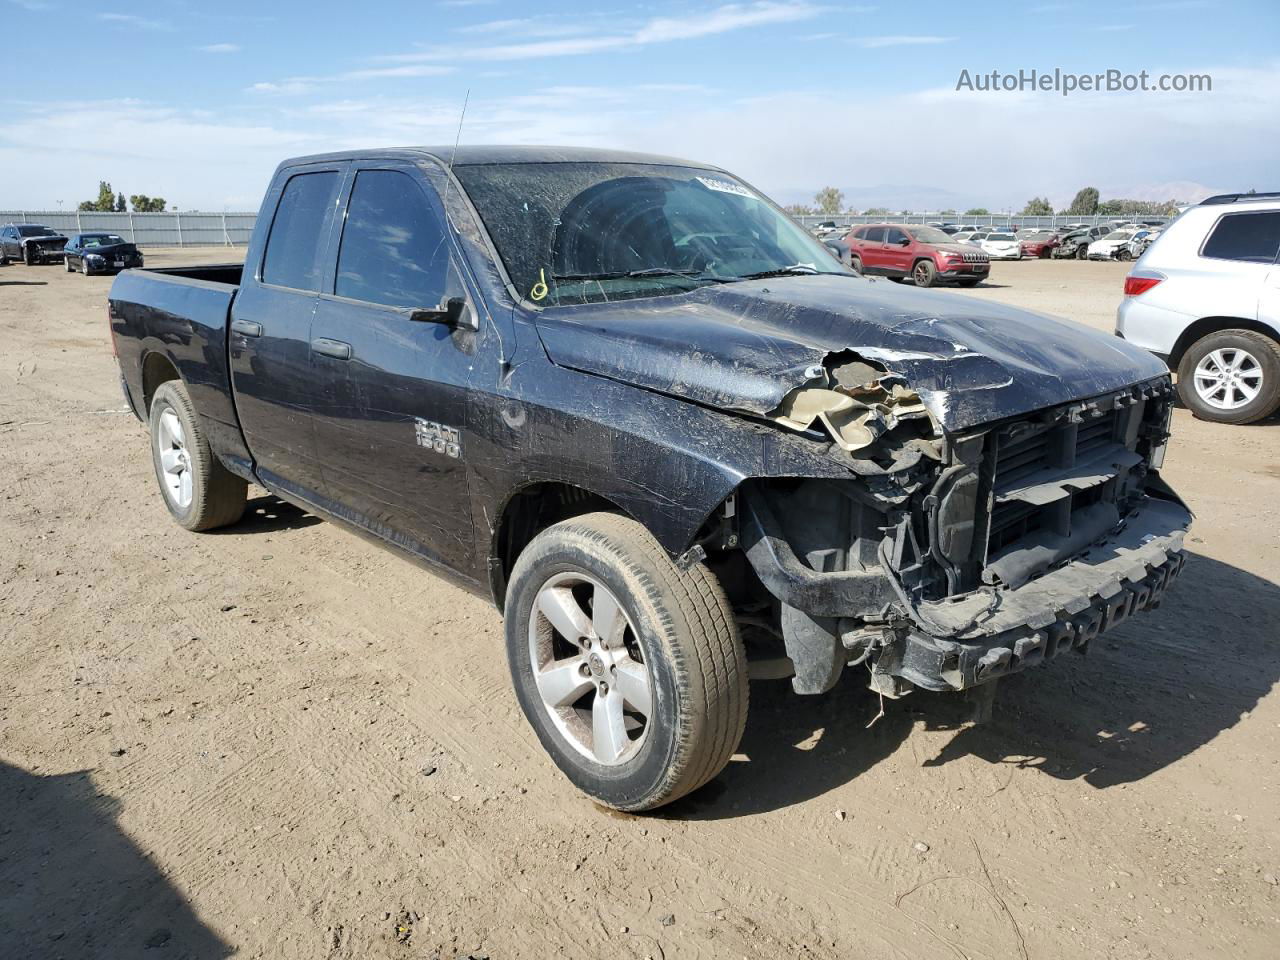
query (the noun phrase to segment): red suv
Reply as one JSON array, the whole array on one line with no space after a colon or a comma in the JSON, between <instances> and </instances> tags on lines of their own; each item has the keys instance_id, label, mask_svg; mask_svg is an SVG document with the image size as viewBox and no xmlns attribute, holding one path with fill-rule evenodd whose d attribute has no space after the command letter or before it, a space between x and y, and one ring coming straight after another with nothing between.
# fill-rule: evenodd
<instances>
[{"instance_id":1,"label":"red suv","mask_svg":"<svg viewBox=\"0 0 1280 960\"><path fill-rule=\"evenodd\" d=\"M854 228L843 238L850 251L852 267L867 275L882 275L899 282L910 276L918 287L929 287L942 280L952 280L962 286L973 287L987 277L990 269L990 260L987 254L975 246L954 240L941 230L931 226L896 224L873 224Z\"/></svg>"}]
</instances>

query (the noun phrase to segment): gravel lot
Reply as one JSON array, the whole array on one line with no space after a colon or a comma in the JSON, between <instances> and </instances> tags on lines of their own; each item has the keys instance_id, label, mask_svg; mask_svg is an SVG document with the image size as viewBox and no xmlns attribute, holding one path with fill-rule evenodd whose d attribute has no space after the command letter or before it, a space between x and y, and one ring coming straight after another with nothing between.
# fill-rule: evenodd
<instances>
[{"instance_id":1,"label":"gravel lot","mask_svg":"<svg viewBox=\"0 0 1280 960\"><path fill-rule=\"evenodd\" d=\"M318 958L519 957L1200 958L1280 957L1280 550L1280 428L1210 426L1179 410L1165 474L1197 513L1188 569L1161 609L1109 633L1087 658L1071 657L1003 682L992 724L963 728L953 701L919 694L887 705L884 718L854 672L828 697L795 698L785 683L757 683L742 752L714 784L652 817L612 815L577 795L543 755L510 694L496 612L393 555L258 492L246 521L220 534L189 535L170 522L155 485L144 430L122 409L104 314L110 280L12 264L0 272L0 957L24 958L223 957ZM1110 330L1124 264L1029 261L995 264L991 284L958 295L1018 304ZM220 250L147 251L150 265L228 260Z\"/></svg>"}]
</instances>

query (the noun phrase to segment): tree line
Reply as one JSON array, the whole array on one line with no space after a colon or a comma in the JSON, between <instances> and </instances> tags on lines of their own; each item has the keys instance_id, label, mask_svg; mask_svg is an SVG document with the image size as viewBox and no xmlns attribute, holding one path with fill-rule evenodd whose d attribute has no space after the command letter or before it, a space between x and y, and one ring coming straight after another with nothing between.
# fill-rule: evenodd
<instances>
[{"instance_id":1,"label":"tree line","mask_svg":"<svg viewBox=\"0 0 1280 960\"><path fill-rule=\"evenodd\" d=\"M1155 202L1119 198L1102 200L1096 187L1085 187L1078 191L1068 208L1056 211L1056 215L1069 216L1174 216L1185 203L1178 200ZM813 205L793 204L784 208L793 215L859 215L859 211L845 208L845 194L838 189L828 186L816 192ZM1054 207L1047 197L1032 197L1018 215L1024 216L1055 216ZM987 216L991 214L987 208L976 207L965 210L962 215L953 209L937 211L938 216ZM894 211L884 207L873 207L861 211L861 215L877 216L912 215L910 210Z\"/></svg>"},{"instance_id":2,"label":"tree line","mask_svg":"<svg viewBox=\"0 0 1280 960\"><path fill-rule=\"evenodd\" d=\"M127 204L125 196L122 192L117 194L109 182L100 181L97 199L83 201L78 204L77 210L83 212L127 212L131 209L138 213L163 212L167 206L165 198L147 196L142 194L130 195Z\"/></svg>"}]
</instances>

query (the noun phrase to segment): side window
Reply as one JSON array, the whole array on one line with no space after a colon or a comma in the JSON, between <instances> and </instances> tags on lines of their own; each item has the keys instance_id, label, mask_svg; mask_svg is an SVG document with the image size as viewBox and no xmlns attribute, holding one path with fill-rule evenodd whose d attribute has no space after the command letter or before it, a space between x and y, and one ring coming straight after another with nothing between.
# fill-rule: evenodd
<instances>
[{"instance_id":1,"label":"side window","mask_svg":"<svg viewBox=\"0 0 1280 960\"><path fill-rule=\"evenodd\" d=\"M885 242L889 244L899 244L908 239L906 233L900 229L896 228L887 228Z\"/></svg>"},{"instance_id":2,"label":"side window","mask_svg":"<svg viewBox=\"0 0 1280 960\"><path fill-rule=\"evenodd\" d=\"M263 282L306 291L318 291L323 271L321 256L325 239L323 231L326 216L335 202L339 179L336 171L295 174L286 184L278 204L265 251L262 275Z\"/></svg>"},{"instance_id":3,"label":"side window","mask_svg":"<svg viewBox=\"0 0 1280 960\"><path fill-rule=\"evenodd\" d=\"M448 263L448 248L443 227L419 186L410 176L394 170L363 170L358 173L351 194L339 252L335 293L339 296L390 306L433 308L444 298Z\"/></svg>"},{"instance_id":4,"label":"side window","mask_svg":"<svg viewBox=\"0 0 1280 960\"><path fill-rule=\"evenodd\" d=\"M880 243L884 242L885 234L885 228L881 227L877 228L872 228L866 231L863 239L867 242L872 243Z\"/></svg>"},{"instance_id":5,"label":"side window","mask_svg":"<svg viewBox=\"0 0 1280 960\"><path fill-rule=\"evenodd\" d=\"M1280 249L1280 211L1227 215L1221 218L1204 244L1202 253L1203 257L1269 264L1274 262Z\"/></svg>"}]
</instances>

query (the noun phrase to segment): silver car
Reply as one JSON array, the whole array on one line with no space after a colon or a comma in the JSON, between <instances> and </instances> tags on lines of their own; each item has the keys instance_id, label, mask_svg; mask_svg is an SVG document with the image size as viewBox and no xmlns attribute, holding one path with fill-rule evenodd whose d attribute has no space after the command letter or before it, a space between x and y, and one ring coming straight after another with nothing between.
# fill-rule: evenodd
<instances>
[{"instance_id":1,"label":"silver car","mask_svg":"<svg viewBox=\"0 0 1280 960\"><path fill-rule=\"evenodd\" d=\"M1216 195L1185 211L1162 232L1136 262L1125 282L1125 296L1117 312L1116 334L1163 357L1177 374L1180 399L1199 418L1238 425L1266 418L1280 407L1280 193Z\"/></svg>"}]
</instances>

